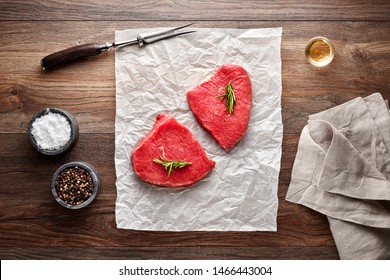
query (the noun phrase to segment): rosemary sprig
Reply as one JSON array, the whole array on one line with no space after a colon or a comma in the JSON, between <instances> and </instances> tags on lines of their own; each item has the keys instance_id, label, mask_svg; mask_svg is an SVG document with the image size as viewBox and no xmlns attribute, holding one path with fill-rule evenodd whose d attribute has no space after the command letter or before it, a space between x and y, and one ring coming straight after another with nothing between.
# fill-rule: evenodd
<instances>
[{"instance_id":1,"label":"rosemary sprig","mask_svg":"<svg viewBox=\"0 0 390 280\"><path fill-rule=\"evenodd\" d=\"M172 170L178 168L182 168L191 164L191 162L187 162L179 160L169 160L164 157L165 156L160 155L160 159L155 158L153 161L162 165L164 169L168 170L168 175L169 177L172 172Z\"/></svg>"},{"instance_id":2,"label":"rosemary sprig","mask_svg":"<svg viewBox=\"0 0 390 280\"><path fill-rule=\"evenodd\" d=\"M234 106L236 103L236 99L233 88L231 83L228 83L227 87L226 85L226 93L222 95L217 96L217 98L222 98L223 101L226 97L225 104L227 109L230 114L234 113L233 112Z\"/></svg>"}]
</instances>

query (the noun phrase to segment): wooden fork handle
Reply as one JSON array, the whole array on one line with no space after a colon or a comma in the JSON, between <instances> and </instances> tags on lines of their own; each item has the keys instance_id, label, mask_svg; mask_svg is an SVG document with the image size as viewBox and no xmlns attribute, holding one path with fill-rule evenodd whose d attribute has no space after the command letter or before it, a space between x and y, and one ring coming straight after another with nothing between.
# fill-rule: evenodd
<instances>
[{"instance_id":1,"label":"wooden fork handle","mask_svg":"<svg viewBox=\"0 0 390 280\"><path fill-rule=\"evenodd\" d=\"M101 53L107 51L111 48L111 45L107 43L105 44L87 43L89 44L84 44L68 48L51 54L45 57L41 61L41 65L44 70L49 70L63 64L79 59L100 54Z\"/></svg>"}]
</instances>

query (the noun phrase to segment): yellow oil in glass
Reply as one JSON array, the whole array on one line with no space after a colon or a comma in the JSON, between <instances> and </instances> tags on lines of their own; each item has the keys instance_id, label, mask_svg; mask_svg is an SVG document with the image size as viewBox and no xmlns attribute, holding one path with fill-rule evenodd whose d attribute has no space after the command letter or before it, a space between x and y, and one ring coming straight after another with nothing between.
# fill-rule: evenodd
<instances>
[{"instance_id":1,"label":"yellow oil in glass","mask_svg":"<svg viewBox=\"0 0 390 280\"><path fill-rule=\"evenodd\" d=\"M330 41L327 38L323 37L315 37L310 40L306 45L305 54L308 60L312 65L317 66L323 66L327 65L333 60L334 54L334 48Z\"/></svg>"}]
</instances>

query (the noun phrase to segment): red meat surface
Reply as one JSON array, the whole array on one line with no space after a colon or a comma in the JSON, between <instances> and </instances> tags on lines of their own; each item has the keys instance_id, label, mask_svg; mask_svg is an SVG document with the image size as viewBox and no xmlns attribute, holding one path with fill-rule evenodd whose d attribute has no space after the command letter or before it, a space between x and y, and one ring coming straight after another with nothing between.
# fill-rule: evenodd
<instances>
[{"instance_id":1,"label":"red meat surface","mask_svg":"<svg viewBox=\"0 0 390 280\"><path fill-rule=\"evenodd\" d=\"M252 99L252 91L250 79L245 69L240 66L231 64L227 64L221 66L213 77L187 92L187 98L191 110L202 127L209 132L222 147L226 150L230 149L239 142L247 130L250 117L250 111ZM236 99L236 103L232 114L228 112L224 100L217 97L223 95L226 91L226 86L231 82Z\"/></svg>"},{"instance_id":2,"label":"red meat surface","mask_svg":"<svg viewBox=\"0 0 390 280\"><path fill-rule=\"evenodd\" d=\"M167 187L172 188L187 187L197 182L206 176L215 167L215 162L208 158L200 143L196 140L188 128L181 124L173 117L161 114L157 116L156 121L152 129L140 143L136 146L131 155L131 160L135 173L144 181L157 186ZM161 164L152 161L155 159L159 159L162 155L165 159L172 160L179 160L192 163L182 168L173 169L169 177L168 172Z\"/></svg>"}]
</instances>

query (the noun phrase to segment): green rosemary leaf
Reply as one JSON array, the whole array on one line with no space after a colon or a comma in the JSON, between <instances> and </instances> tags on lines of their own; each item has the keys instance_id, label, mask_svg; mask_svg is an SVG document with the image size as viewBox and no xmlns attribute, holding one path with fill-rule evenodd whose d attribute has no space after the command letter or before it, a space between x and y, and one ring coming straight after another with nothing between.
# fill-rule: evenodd
<instances>
[{"instance_id":1,"label":"green rosemary leaf","mask_svg":"<svg viewBox=\"0 0 390 280\"><path fill-rule=\"evenodd\" d=\"M162 167L166 170L168 170L168 176L170 176L173 170L174 169L178 168L182 168L191 164L191 162L187 162L179 160L169 160L164 157L165 156L160 155L160 159L155 158L153 161L154 162L162 165Z\"/></svg>"},{"instance_id":2,"label":"green rosemary leaf","mask_svg":"<svg viewBox=\"0 0 390 280\"><path fill-rule=\"evenodd\" d=\"M226 99L225 101L225 105L229 113L232 114L234 109L234 105L236 104L236 99L233 88L231 83L227 83L229 84L226 87L226 93L222 95L217 96L217 98L222 98L222 100Z\"/></svg>"}]
</instances>

